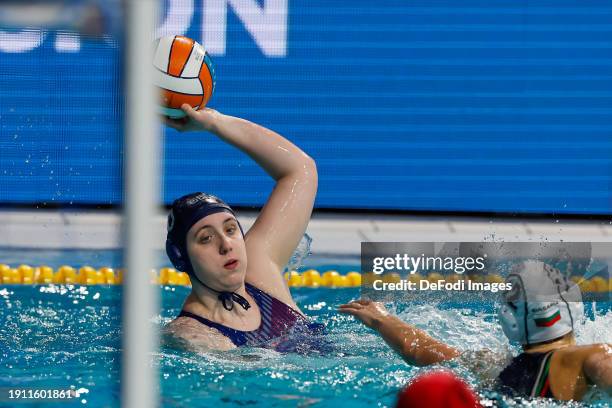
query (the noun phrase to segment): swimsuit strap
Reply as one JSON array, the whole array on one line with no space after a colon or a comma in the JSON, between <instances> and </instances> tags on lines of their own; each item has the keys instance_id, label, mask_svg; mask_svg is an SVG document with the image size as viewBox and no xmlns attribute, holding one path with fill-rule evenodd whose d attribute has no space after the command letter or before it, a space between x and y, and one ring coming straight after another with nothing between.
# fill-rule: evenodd
<instances>
[{"instance_id":1,"label":"swimsuit strap","mask_svg":"<svg viewBox=\"0 0 612 408\"><path fill-rule=\"evenodd\" d=\"M245 286L247 291L255 300L260 309L261 317L261 324L259 330L261 330L266 337L276 337L300 320L304 321L308 320L298 312L283 302L254 286L246 282Z\"/></svg>"},{"instance_id":2,"label":"swimsuit strap","mask_svg":"<svg viewBox=\"0 0 612 408\"><path fill-rule=\"evenodd\" d=\"M552 350L545 355L543 359L530 396L545 397L553 397L552 393L550 389L549 375L550 363L553 352Z\"/></svg>"},{"instance_id":3,"label":"swimsuit strap","mask_svg":"<svg viewBox=\"0 0 612 408\"><path fill-rule=\"evenodd\" d=\"M534 353L523 353L513 358L510 364L502 370L498 377L498 383L501 392L524 397L547 397L554 398L551 391L549 381L549 374L551 357L553 352L542 353L538 352Z\"/></svg>"}]
</instances>

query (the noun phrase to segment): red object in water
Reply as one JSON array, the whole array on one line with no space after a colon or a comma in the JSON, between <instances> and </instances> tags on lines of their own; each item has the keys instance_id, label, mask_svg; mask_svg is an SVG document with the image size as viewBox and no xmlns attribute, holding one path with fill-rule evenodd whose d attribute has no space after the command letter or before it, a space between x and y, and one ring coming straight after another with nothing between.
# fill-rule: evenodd
<instances>
[{"instance_id":1,"label":"red object in water","mask_svg":"<svg viewBox=\"0 0 612 408\"><path fill-rule=\"evenodd\" d=\"M400 393L398 399L397 408L482 408L475 393L470 388L467 384L452 373L448 371L436 371L421 375L412 380Z\"/></svg>"}]
</instances>

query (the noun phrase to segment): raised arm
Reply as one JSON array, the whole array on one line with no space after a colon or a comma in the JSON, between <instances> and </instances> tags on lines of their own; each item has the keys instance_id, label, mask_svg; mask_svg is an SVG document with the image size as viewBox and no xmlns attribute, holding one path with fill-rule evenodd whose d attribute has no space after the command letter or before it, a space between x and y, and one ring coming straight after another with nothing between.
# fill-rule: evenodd
<instances>
[{"instance_id":1,"label":"raised arm","mask_svg":"<svg viewBox=\"0 0 612 408\"><path fill-rule=\"evenodd\" d=\"M304 233L310 218L317 189L317 172L315 162L301 150L282 136L270 130L246 120L222 114L209 108L197 111L184 104L182 108L189 116L182 120L166 120L168 124L178 130L206 130L243 151L255 161L276 181L276 185L256 221L246 236L249 267L247 274L247 280L254 282L278 295L282 292L288 293L282 277L279 272L286 265Z\"/></svg>"},{"instance_id":2,"label":"raised arm","mask_svg":"<svg viewBox=\"0 0 612 408\"><path fill-rule=\"evenodd\" d=\"M366 300L357 300L339 307L340 312L353 315L367 326L377 331L386 343L402 356L409 364L420 366L426 366L459 357L459 351L433 338L423 331L389 314L381 304Z\"/></svg>"}]
</instances>

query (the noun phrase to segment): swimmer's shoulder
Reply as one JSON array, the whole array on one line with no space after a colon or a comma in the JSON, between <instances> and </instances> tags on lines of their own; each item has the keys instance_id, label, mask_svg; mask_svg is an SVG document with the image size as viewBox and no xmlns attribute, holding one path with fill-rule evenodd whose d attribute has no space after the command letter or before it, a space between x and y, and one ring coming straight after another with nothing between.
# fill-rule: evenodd
<instances>
[{"instance_id":1,"label":"swimmer's shoulder","mask_svg":"<svg viewBox=\"0 0 612 408\"><path fill-rule=\"evenodd\" d=\"M562 365L582 365L583 362L593 355L602 355L612 352L610 345L602 343L595 343L597 344L583 345L575 345L566 347L555 351L555 356Z\"/></svg>"},{"instance_id":2,"label":"swimmer's shoulder","mask_svg":"<svg viewBox=\"0 0 612 408\"><path fill-rule=\"evenodd\" d=\"M248 263L246 277L246 282L269 295L279 300L303 315L293 298L282 274L282 269L268 258L255 251L249 251L247 247Z\"/></svg>"},{"instance_id":3,"label":"swimmer's shoulder","mask_svg":"<svg viewBox=\"0 0 612 408\"><path fill-rule=\"evenodd\" d=\"M589 362L594 357L598 359L603 357L607 352L609 353L610 347L605 344L591 344L589 345L574 345L562 348L555 351L551 360L551 371L567 377L572 377L579 375L584 372L585 364Z\"/></svg>"},{"instance_id":4,"label":"swimmer's shoulder","mask_svg":"<svg viewBox=\"0 0 612 408\"><path fill-rule=\"evenodd\" d=\"M208 351L213 350L224 351L236 348L230 339L214 328L206 326L189 317L182 316L175 319L163 328L162 333L162 338L165 344L194 351Z\"/></svg>"},{"instance_id":5,"label":"swimmer's shoulder","mask_svg":"<svg viewBox=\"0 0 612 408\"><path fill-rule=\"evenodd\" d=\"M592 382L587 374L592 371L590 367L593 366L593 362L597 362L601 361L610 348L605 344L592 344L590 345L575 345L562 348L555 351L551 359L550 371L551 375L550 384L554 394L557 398L565 400L572 399L581 400L587 392L589 384Z\"/></svg>"}]
</instances>

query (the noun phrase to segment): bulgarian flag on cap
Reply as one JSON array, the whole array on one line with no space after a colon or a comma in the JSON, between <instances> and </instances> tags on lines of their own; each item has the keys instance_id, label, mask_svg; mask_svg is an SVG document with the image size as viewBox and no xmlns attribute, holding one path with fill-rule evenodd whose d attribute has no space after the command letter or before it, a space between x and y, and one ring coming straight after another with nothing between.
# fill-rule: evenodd
<instances>
[{"instance_id":1,"label":"bulgarian flag on cap","mask_svg":"<svg viewBox=\"0 0 612 408\"><path fill-rule=\"evenodd\" d=\"M560 313L559 309L548 310L545 314L541 314L538 316L533 316L537 327L550 327L554 325L554 324L561 319Z\"/></svg>"}]
</instances>

